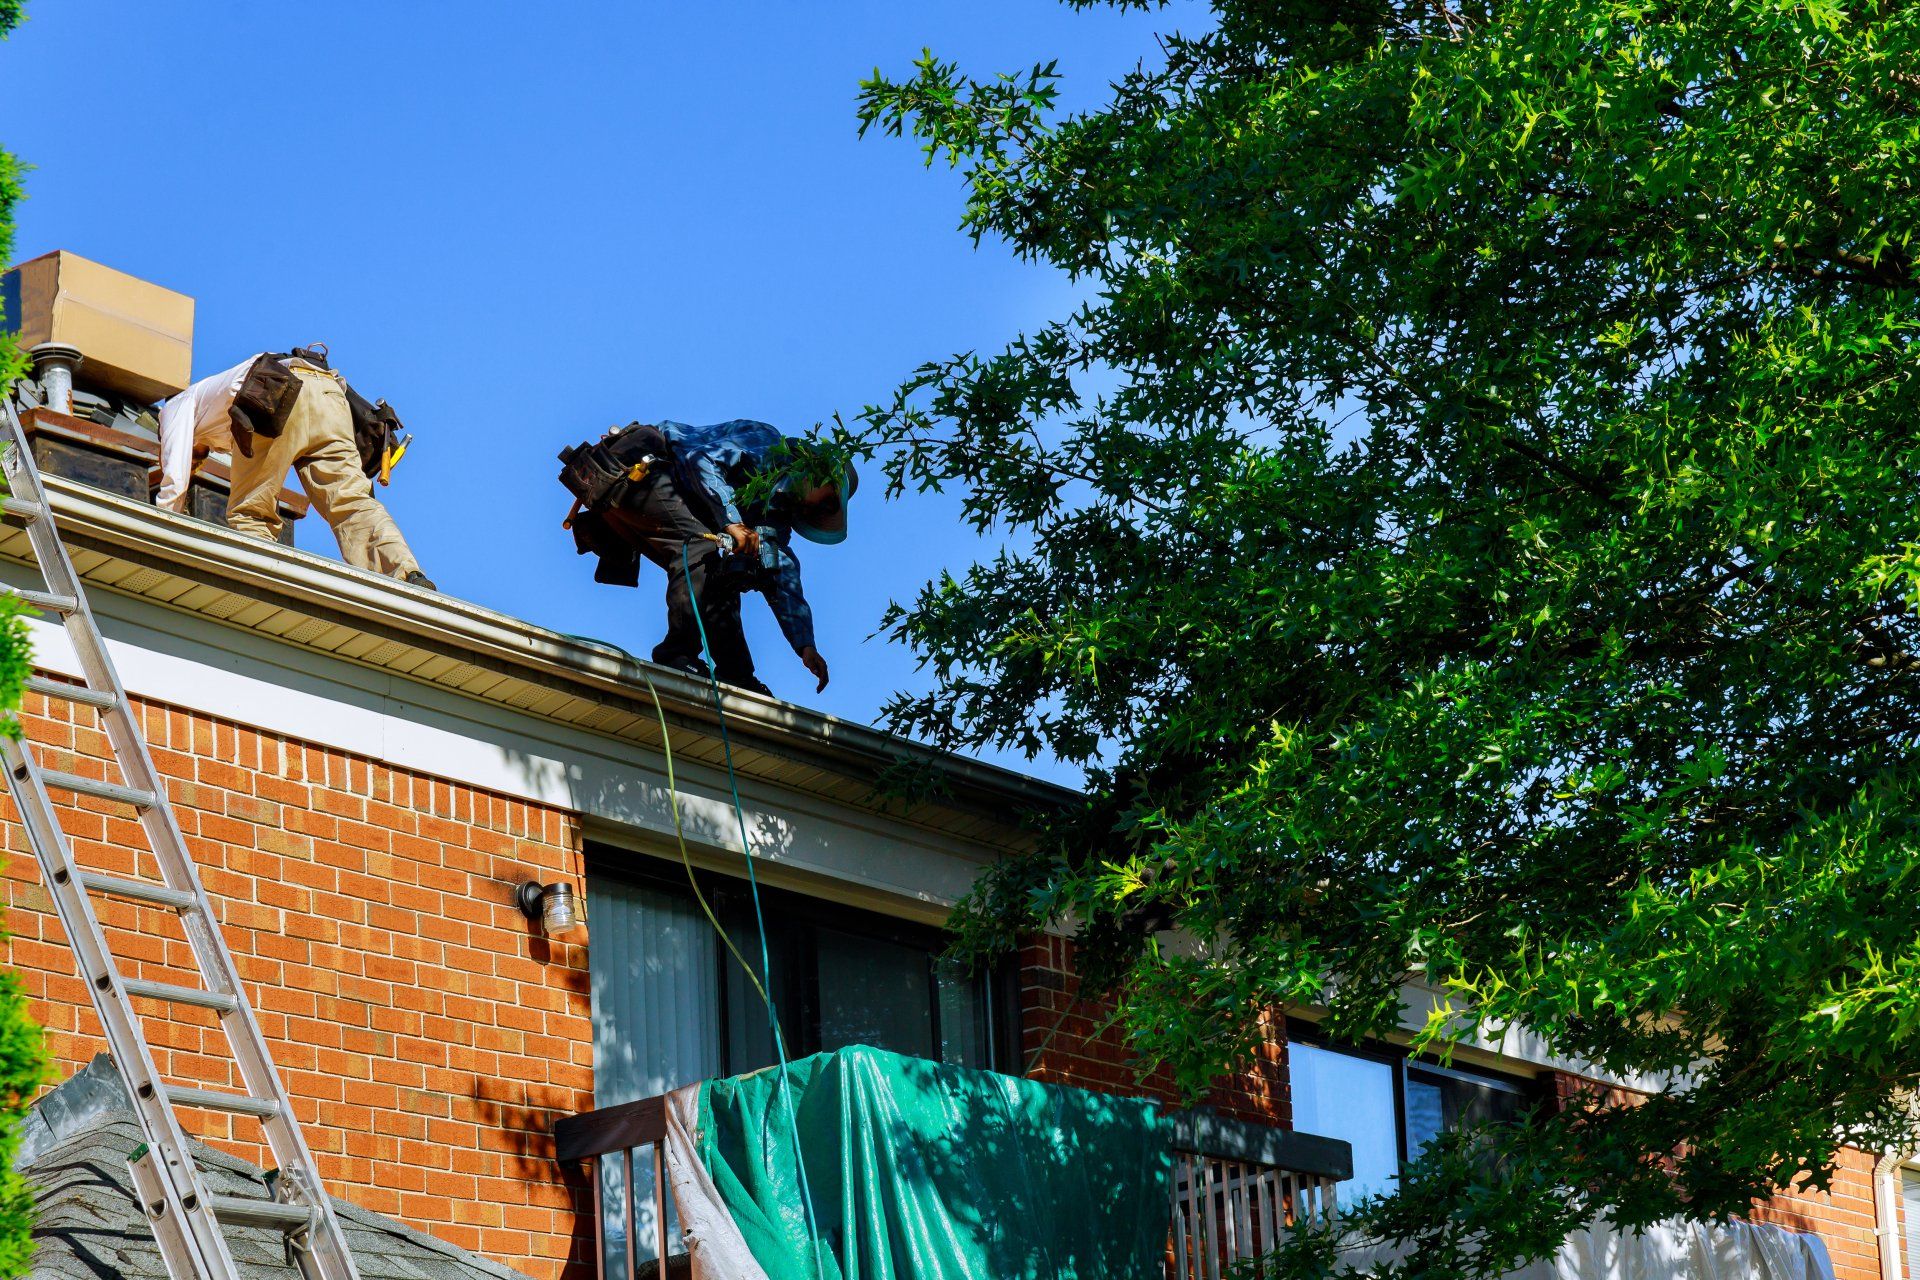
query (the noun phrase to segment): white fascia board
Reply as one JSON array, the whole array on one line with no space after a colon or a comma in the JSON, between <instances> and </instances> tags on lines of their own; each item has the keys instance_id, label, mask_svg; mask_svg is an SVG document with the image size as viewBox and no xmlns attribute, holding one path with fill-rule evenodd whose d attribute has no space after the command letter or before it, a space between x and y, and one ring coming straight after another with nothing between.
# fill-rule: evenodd
<instances>
[{"instance_id":1,"label":"white fascia board","mask_svg":"<svg viewBox=\"0 0 1920 1280\"><path fill-rule=\"evenodd\" d=\"M1473 1028L1450 1043L1463 1062L1495 1070L1506 1070L1529 1076L1544 1070L1566 1072L1609 1085L1646 1093L1657 1092L1673 1083L1667 1078L1636 1073L1623 1074L1605 1071L1583 1060L1566 1057L1554 1051L1545 1037L1527 1028L1510 1026L1494 1031L1485 1027ZM1456 1030L1463 1029L1467 1019L1461 1002L1439 990L1418 982L1409 982L1401 985L1402 1000L1397 1022L1403 1034L1392 1038L1405 1044L1427 1027L1430 1016L1437 1011L1454 1021ZM1288 1012L1310 1022L1319 1022L1328 1014L1325 1004L1294 1006Z\"/></svg>"},{"instance_id":2,"label":"white fascia board","mask_svg":"<svg viewBox=\"0 0 1920 1280\"><path fill-rule=\"evenodd\" d=\"M130 693L487 791L573 812L618 843L668 852L676 847L663 757L628 741L565 726L392 673L382 672L116 592L95 590L88 597L122 681ZM839 885L868 903L922 918L939 919L967 889L994 851L790 789L743 777L740 790L754 855L810 881ZM738 825L724 772L697 762L676 760L681 819L687 840L712 864L740 858ZM78 676L78 664L63 625L30 618L36 668ZM0 577L31 585L31 573L6 565Z\"/></svg>"},{"instance_id":3,"label":"white fascia board","mask_svg":"<svg viewBox=\"0 0 1920 1280\"><path fill-rule=\"evenodd\" d=\"M1663 1078L1605 1072L1588 1063L1556 1054L1542 1035L1524 1028L1508 1027L1496 1034L1478 1027L1453 1043L1462 1061L1494 1070L1502 1069L1529 1076L1547 1068L1646 1093L1657 1092L1669 1083ZM1459 1026L1465 1022L1462 1003L1439 990L1418 982L1403 983L1398 1023L1403 1034L1392 1038L1405 1043L1427 1026L1430 1015L1439 1010ZM1202 958L1211 948L1185 929L1164 931L1155 938L1165 953L1188 958ZM1324 1000L1332 995L1332 989L1323 989L1322 1004L1290 1006L1285 1012L1309 1022L1320 1022L1328 1014ZM1056 925L1057 932L1068 933L1071 921L1063 919Z\"/></svg>"},{"instance_id":4,"label":"white fascia board","mask_svg":"<svg viewBox=\"0 0 1920 1280\"><path fill-rule=\"evenodd\" d=\"M1604 1071L1589 1063L1557 1054L1543 1036L1527 1028L1509 1026L1492 1035L1487 1029L1477 1029L1457 1042L1461 1046L1510 1062L1574 1074L1603 1083L1646 1093L1658 1092L1670 1083L1666 1078L1635 1073L1623 1074ZM1433 1013L1464 1021L1461 1004L1445 993L1420 983L1408 983L1402 987L1401 1025L1412 1034L1424 1029Z\"/></svg>"}]
</instances>

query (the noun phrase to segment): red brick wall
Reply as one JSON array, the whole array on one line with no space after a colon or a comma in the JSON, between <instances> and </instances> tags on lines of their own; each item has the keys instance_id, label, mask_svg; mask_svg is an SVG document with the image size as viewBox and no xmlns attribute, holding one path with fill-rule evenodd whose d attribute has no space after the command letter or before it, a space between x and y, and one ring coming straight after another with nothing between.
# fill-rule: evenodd
<instances>
[{"instance_id":1,"label":"red brick wall","mask_svg":"<svg viewBox=\"0 0 1920 1280\"><path fill-rule=\"evenodd\" d=\"M1031 940L1019 956L1021 1048L1026 1074L1036 1079L1129 1096L1149 1096L1173 1103L1178 1095L1170 1075L1162 1069L1142 1078L1120 1031L1111 1024L1112 1009L1109 1004L1082 997L1073 968L1073 943L1068 940L1050 936ZM1225 1114L1282 1127L1291 1126L1284 1021L1276 1016L1256 1062L1246 1070L1216 1083L1203 1101Z\"/></svg>"},{"instance_id":2,"label":"red brick wall","mask_svg":"<svg viewBox=\"0 0 1920 1280\"><path fill-rule=\"evenodd\" d=\"M588 1269L591 1232L583 1178L551 1161L552 1119L593 1106L586 949L533 936L512 898L525 879L580 881L579 835L570 815L193 713L148 704L140 708L149 742L311 1145L332 1191L544 1280ZM105 1048L93 1012L9 801L0 801L7 860L9 955L45 1027L59 1079ZM126 976L190 982L185 941L174 914L94 897ZM85 798L61 813L81 866L121 874L155 874L131 810ZM214 1015L189 1009L145 1023L161 1070L186 1082L237 1086ZM111 778L108 748L92 711L29 696L22 716L46 766ZM185 1111L198 1134L251 1160L263 1159L253 1121Z\"/></svg>"},{"instance_id":3,"label":"red brick wall","mask_svg":"<svg viewBox=\"0 0 1920 1280\"><path fill-rule=\"evenodd\" d=\"M1756 1206L1751 1218L1796 1230L1815 1232L1823 1238L1834 1264L1836 1280L1879 1280L1880 1266L1876 1240L1873 1177L1874 1155L1851 1148L1842 1148L1837 1158L1837 1166L1828 1193L1804 1191L1777 1197Z\"/></svg>"}]
</instances>

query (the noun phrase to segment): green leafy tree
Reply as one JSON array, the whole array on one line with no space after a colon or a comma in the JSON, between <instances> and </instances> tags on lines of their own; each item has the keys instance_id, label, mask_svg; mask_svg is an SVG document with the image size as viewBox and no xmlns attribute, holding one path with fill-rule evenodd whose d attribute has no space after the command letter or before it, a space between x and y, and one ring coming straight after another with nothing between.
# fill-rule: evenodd
<instances>
[{"instance_id":1,"label":"green leafy tree","mask_svg":"<svg viewBox=\"0 0 1920 1280\"><path fill-rule=\"evenodd\" d=\"M0 1275L25 1275L32 1258L32 1200L30 1188L12 1171L23 1119L33 1095L45 1081L47 1072L40 1029L31 1018L27 998L12 973L0 974ZM0 731L18 736L17 714L31 662L31 646L18 604L0 599ZM0 148L0 265L11 261L14 207L23 194L20 181L23 167L14 156ZM11 331L0 323L0 388L8 387L24 371L26 363ZM0 0L0 39L12 31L23 18L19 0Z\"/></svg>"},{"instance_id":2,"label":"green leafy tree","mask_svg":"<svg viewBox=\"0 0 1920 1280\"><path fill-rule=\"evenodd\" d=\"M10 153L0 148L0 267L10 262L14 229L13 208L23 196L21 181L24 166ZM5 316L0 326L0 385L9 385L26 370L27 363L16 342L16 333L9 327L15 319ZM0 0L0 40L5 39L23 18L21 0Z\"/></svg>"},{"instance_id":3,"label":"green leafy tree","mask_svg":"<svg viewBox=\"0 0 1920 1280\"><path fill-rule=\"evenodd\" d=\"M1336 1036L1388 1034L1410 980L1449 992L1469 1014L1428 1026L1417 1045L1439 1053L1468 1031L1526 1025L1571 1059L1669 1081L1640 1107L1583 1099L1529 1124L1460 1135L1434 1149L1358 1224L1404 1244L1404 1275L1497 1274L1604 1211L1621 1224L1729 1214L1796 1180L1824 1181L1837 1144L1911 1143L1901 1096L1920 1069L1920 405L1913 237L1920 214L1920 7L1897 0L1646 4L1636 0L1216 0L1199 35L1169 34L1097 111L1060 113L1054 67L979 81L928 54L908 77L863 85L862 128L913 137L967 180L963 228L1079 280L1085 304L997 350L938 361L836 433L836 447L882 458L894 488L957 487L974 524L1007 535L998 557L931 584L887 619L937 676L933 692L894 701L891 721L950 747L1011 746L1091 765L1088 805L982 883L960 914L969 946L989 950L1048 920L1075 920L1085 963L1141 1054L1196 1090L1248 1054L1264 1008L1324 1002ZM1302 1239L1290 1264L1309 1275L1337 1265L1326 1239Z\"/></svg>"}]
</instances>

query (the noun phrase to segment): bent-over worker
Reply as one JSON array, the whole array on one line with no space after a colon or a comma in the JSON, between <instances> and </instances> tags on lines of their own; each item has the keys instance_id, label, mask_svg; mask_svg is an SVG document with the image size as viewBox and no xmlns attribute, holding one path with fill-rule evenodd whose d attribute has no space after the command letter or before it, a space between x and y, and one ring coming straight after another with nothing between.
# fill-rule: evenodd
<instances>
[{"instance_id":1,"label":"bent-over worker","mask_svg":"<svg viewBox=\"0 0 1920 1280\"><path fill-rule=\"evenodd\" d=\"M857 489L857 474L848 463L837 480L797 489L792 476L780 476L769 494L749 502L741 496L757 475L777 469L784 455L795 445L766 422L732 420L703 427L670 421L659 424L677 456L687 464L710 506L718 506L720 530L733 541L733 555L744 555L761 566L754 588L764 596L790 646L823 691L829 680L829 667L816 646L811 609L802 591L799 562L791 547L791 534L828 546L844 541L847 533L847 501ZM761 690L740 621L738 592L718 591L712 612L720 617L719 635L708 635L719 679ZM670 574L668 655L655 658L679 666L699 652L684 653L676 642L672 604L674 584Z\"/></svg>"},{"instance_id":2,"label":"bent-over worker","mask_svg":"<svg viewBox=\"0 0 1920 1280\"><path fill-rule=\"evenodd\" d=\"M599 581L635 586L637 556L644 556L666 572L667 636L652 650L653 661L705 677L709 669L702 657L701 624L713 659L713 675L722 682L764 693L741 622L740 595L749 590L764 595L787 641L823 690L829 679L828 665L816 646L811 608L804 595L791 534L826 545L844 541L847 528L846 500L857 488L857 475L849 464L830 482L807 484L781 474L767 494L743 497L755 476L777 470L791 444L766 422L735 420L704 427L669 421L652 426L634 425L602 441L616 470L655 451L665 454L640 480L620 487L605 505L592 504L575 526L577 548L601 555Z\"/></svg>"},{"instance_id":3,"label":"bent-over worker","mask_svg":"<svg viewBox=\"0 0 1920 1280\"><path fill-rule=\"evenodd\" d=\"M296 472L308 499L333 530L345 562L427 589L433 589L387 509L374 495L370 473L382 472L378 452L370 458L356 437L355 401L365 415L392 413L383 406L367 406L328 364L323 348L296 348L292 356L256 355L227 370L199 380L165 403L159 417L162 480L155 505L184 512L192 474L210 450L228 451L231 458L227 522L235 531L268 540L277 540L281 522L276 499L290 469Z\"/></svg>"}]
</instances>

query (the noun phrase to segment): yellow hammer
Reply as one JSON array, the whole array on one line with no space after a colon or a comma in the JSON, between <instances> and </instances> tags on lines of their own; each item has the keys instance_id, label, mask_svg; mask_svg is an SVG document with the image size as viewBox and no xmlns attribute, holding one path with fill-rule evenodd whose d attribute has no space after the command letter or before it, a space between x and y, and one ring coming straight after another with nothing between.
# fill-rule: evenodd
<instances>
[{"instance_id":1,"label":"yellow hammer","mask_svg":"<svg viewBox=\"0 0 1920 1280\"><path fill-rule=\"evenodd\" d=\"M384 450L378 478L381 486L389 485L392 470L405 455L413 438L410 433L396 444L388 444Z\"/></svg>"}]
</instances>

